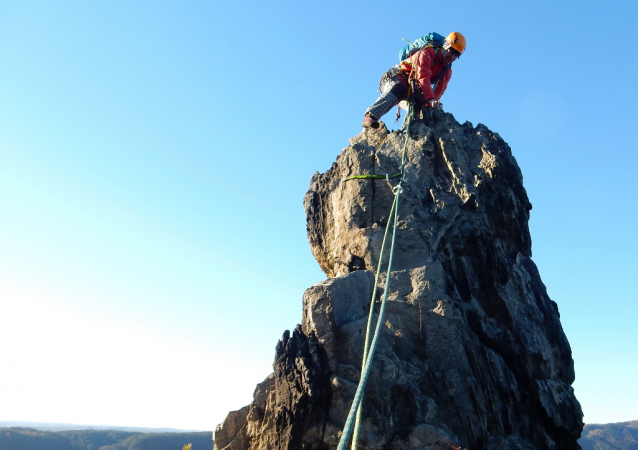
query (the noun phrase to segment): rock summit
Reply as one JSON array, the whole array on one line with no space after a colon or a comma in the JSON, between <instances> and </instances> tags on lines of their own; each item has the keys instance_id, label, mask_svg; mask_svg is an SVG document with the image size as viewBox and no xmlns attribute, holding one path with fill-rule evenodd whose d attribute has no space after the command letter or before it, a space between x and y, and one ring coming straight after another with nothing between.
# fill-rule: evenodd
<instances>
[{"instance_id":1,"label":"rock summit","mask_svg":"<svg viewBox=\"0 0 638 450\"><path fill-rule=\"evenodd\" d=\"M574 368L570 347L560 323L558 305L550 299L531 256L531 241L528 225L531 206L522 182L522 174L508 144L484 125L459 124L451 114L433 109L411 125L407 148L408 161L403 178L397 237L387 308L379 343L365 393L359 448L365 450L576 450L583 425L581 408L573 392ZM386 179L343 180L353 175L398 173L405 132L389 132L384 124L377 130L367 130L353 138L327 172L314 174L304 199L308 236L313 255L329 278L311 287L304 293L302 322L277 343L273 374L257 386L252 404L231 413L215 432L215 450L336 450L360 376L366 325L380 248L394 194ZM381 289L389 278L382 274Z\"/></svg>"}]
</instances>

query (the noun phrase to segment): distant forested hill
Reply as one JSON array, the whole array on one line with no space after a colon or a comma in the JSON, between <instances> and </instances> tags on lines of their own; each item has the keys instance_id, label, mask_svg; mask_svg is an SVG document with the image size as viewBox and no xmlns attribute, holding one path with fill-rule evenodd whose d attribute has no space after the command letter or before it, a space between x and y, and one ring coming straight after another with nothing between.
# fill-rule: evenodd
<instances>
[{"instance_id":1,"label":"distant forested hill","mask_svg":"<svg viewBox=\"0 0 638 450\"><path fill-rule=\"evenodd\" d=\"M161 433L149 433L106 430L76 430L55 432L47 431L41 431L29 428L11 427L13 428L0 428L0 450L181 450L185 444L192 443L192 450L212 450L213 445L211 432Z\"/></svg>"},{"instance_id":2,"label":"distant forested hill","mask_svg":"<svg viewBox=\"0 0 638 450\"><path fill-rule=\"evenodd\" d=\"M629 422L607 424L586 424L579 442L583 450L638 450L638 421L631 421Z\"/></svg>"},{"instance_id":3,"label":"distant forested hill","mask_svg":"<svg viewBox=\"0 0 638 450\"><path fill-rule=\"evenodd\" d=\"M0 428L0 450L181 450L185 444L192 443L192 450L213 450L212 432L154 433L108 430L74 430L54 432L50 431L41 431L30 428L12 427L10 428ZM638 420L620 423L604 424L589 424L585 426L579 443L583 450L638 450Z\"/></svg>"}]
</instances>

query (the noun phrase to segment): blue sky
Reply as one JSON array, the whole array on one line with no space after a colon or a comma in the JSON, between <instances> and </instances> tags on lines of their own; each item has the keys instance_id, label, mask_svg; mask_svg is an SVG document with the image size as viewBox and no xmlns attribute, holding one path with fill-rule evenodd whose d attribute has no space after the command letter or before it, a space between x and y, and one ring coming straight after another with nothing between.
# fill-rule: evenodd
<instances>
[{"instance_id":1,"label":"blue sky","mask_svg":"<svg viewBox=\"0 0 638 450\"><path fill-rule=\"evenodd\" d=\"M462 31L468 41L467 53L454 65L454 76L442 101L459 122L484 123L510 144L522 170L533 209L530 223L534 256L549 293L558 304L576 364L576 392L589 423L638 420L637 359L635 321L638 311L634 282L637 266L635 171L638 139L633 122L637 116L635 2L480 2L398 3L371 1L274 2L136 1L84 2L60 1L3 1L0 7L0 357L5 367L0 384L0 419L140 426L212 429L229 411L249 403L254 385L269 373L277 338L300 321L303 290L324 278L307 245L302 199L314 171L324 172L359 128L364 109L375 100L379 76L395 62L404 37L412 40L428 32Z\"/></svg>"}]
</instances>

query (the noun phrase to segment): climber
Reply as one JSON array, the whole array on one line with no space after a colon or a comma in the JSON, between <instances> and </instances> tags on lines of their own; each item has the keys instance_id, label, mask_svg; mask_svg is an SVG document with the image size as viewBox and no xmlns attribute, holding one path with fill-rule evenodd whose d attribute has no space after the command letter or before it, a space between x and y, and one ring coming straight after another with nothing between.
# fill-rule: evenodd
<instances>
[{"instance_id":1,"label":"climber","mask_svg":"<svg viewBox=\"0 0 638 450\"><path fill-rule=\"evenodd\" d=\"M441 106L440 99L443 94L452 75L451 64L465 51L466 41L463 35L457 32L452 32L445 40L442 46L426 46L413 53L399 64L391 68L381 79L380 88L381 94L374 104L367 109L362 126L366 128L378 128L380 118L401 101L407 100L410 93L410 86L413 86L413 91L409 98L415 103L415 111L420 111L422 106L437 108Z\"/></svg>"}]
</instances>

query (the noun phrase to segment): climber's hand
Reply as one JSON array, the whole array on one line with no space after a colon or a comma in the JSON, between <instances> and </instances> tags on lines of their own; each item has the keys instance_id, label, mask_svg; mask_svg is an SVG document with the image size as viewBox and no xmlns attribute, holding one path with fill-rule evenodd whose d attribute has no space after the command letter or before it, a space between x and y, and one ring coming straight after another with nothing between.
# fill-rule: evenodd
<instances>
[{"instance_id":1,"label":"climber's hand","mask_svg":"<svg viewBox=\"0 0 638 450\"><path fill-rule=\"evenodd\" d=\"M439 110L442 106L442 104L441 102L436 100L437 99L432 99L427 102L427 104L428 106L434 108L439 108Z\"/></svg>"}]
</instances>

